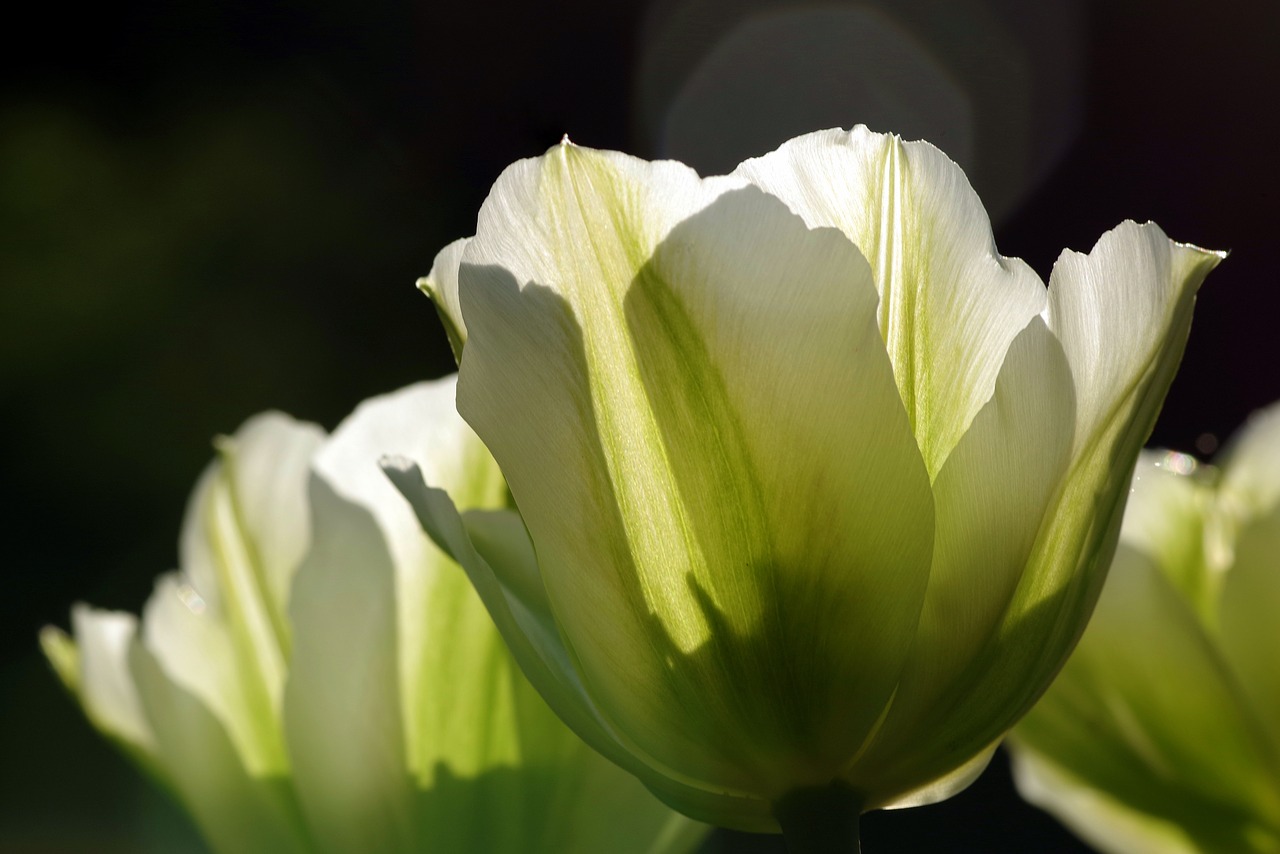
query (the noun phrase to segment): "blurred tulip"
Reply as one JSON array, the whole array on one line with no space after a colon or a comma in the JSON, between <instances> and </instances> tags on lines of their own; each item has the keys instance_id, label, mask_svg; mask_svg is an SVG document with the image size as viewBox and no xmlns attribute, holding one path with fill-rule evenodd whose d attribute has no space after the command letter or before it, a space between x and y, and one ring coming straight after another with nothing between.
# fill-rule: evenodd
<instances>
[{"instance_id":1,"label":"blurred tulip","mask_svg":"<svg viewBox=\"0 0 1280 854\"><path fill-rule=\"evenodd\" d=\"M997 255L986 214L960 169L936 148L860 129L806 134L722 177L701 179L688 167L570 145L507 168L480 211L476 236L447 246L422 284L436 302L461 363L457 407L499 461L520 511L462 513L403 462L388 468L434 538L465 567L528 677L577 733L687 815L734 828L802 835L831 820L828 836L854 837L859 811L940 800L966 785L1064 662L1091 611L1111 557L1130 472L1182 354L1197 287L1222 256L1169 241L1157 226L1125 223L1103 236L1089 255L1064 252L1047 287L1025 263Z\"/></svg>"},{"instance_id":2,"label":"blurred tulip","mask_svg":"<svg viewBox=\"0 0 1280 854\"><path fill-rule=\"evenodd\" d=\"M704 830L665 808L633 779L596 755L559 722L518 672L464 574L423 535L409 508L376 466L380 454L405 454L451 490L463 506L497 508L507 504L506 484L490 456L454 411L454 382L451 378L366 401L327 439L319 428L274 412L260 415L217 444L218 456L198 482L183 525L180 572L161 577L140 623L132 615L75 606L72 638L51 627L40 638L47 655L92 722L177 794L214 849L225 854L449 852L681 852L693 849Z\"/></svg>"},{"instance_id":3,"label":"blurred tulip","mask_svg":"<svg viewBox=\"0 0 1280 854\"><path fill-rule=\"evenodd\" d=\"M1055 815L1097 849L1118 854L1236 854L1280 851L1280 404L1253 417L1217 467L1198 467L1192 457L1175 453L1146 453L1138 465L1116 557L1095 614L1078 647L1051 689L1013 733L1016 780L1024 797Z\"/></svg>"}]
</instances>

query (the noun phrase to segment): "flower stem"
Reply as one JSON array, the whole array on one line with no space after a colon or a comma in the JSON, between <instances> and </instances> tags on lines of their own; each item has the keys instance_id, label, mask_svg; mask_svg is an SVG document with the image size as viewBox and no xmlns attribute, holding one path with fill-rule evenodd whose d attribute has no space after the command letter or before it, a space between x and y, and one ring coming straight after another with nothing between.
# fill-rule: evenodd
<instances>
[{"instance_id":1,"label":"flower stem","mask_svg":"<svg viewBox=\"0 0 1280 854\"><path fill-rule=\"evenodd\" d=\"M828 786L792 790L773 804L773 813L780 826L790 854L856 854L860 853L859 830L861 800L850 787L841 783L834 783Z\"/></svg>"}]
</instances>

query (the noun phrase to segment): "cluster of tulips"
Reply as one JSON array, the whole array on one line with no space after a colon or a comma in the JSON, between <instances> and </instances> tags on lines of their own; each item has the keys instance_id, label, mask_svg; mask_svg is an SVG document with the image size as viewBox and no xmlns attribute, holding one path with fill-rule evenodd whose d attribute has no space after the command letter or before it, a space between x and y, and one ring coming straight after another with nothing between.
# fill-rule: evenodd
<instances>
[{"instance_id":1,"label":"cluster of tulips","mask_svg":"<svg viewBox=\"0 0 1280 854\"><path fill-rule=\"evenodd\" d=\"M934 147L860 129L806 134L722 177L568 143L506 169L481 209L475 235L444 247L421 286L434 302L459 362L459 374L364 401L332 434L280 413L259 414L223 440L187 506L177 572L162 576L141 617L75 606L71 633L46 629L44 651L93 724L175 794L219 854L459 852L689 852L712 825L784 835L792 851L856 851L862 812L940 801L971 783L1009 732L1020 789L1104 852L1280 852L1280 440L1280 408L1255 419L1217 465L1142 450L1183 352L1198 286L1223 256L1171 241L1154 224L1121 223L1085 254L1064 251L1046 285L1024 262L997 254L986 213L959 167Z\"/></svg>"}]
</instances>

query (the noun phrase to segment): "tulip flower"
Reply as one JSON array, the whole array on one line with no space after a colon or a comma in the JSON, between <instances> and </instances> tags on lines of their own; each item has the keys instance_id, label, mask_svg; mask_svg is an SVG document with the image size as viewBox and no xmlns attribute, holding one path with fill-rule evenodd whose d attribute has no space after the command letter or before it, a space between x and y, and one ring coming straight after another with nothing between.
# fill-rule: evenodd
<instances>
[{"instance_id":1,"label":"tulip flower","mask_svg":"<svg viewBox=\"0 0 1280 854\"><path fill-rule=\"evenodd\" d=\"M860 129L806 134L722 177L701 178L685 166L563 144L504 171L481 209L475 236L444 248L422 286L433 297L460 358L458 408L500 463L519 511L459 512L405 461L387 467L433 537L464 566L531 682L578 733L679 810L709 822L749 830L853 839L859 811L944 798L973 778L1005 731L1033 704L1071 650L1097 597L1114 544L1130 472L1181 356L1198 285L1221 256L1169 241L1157 226L1125 223L1103 236L1090 254L1063 253L1047 287L1024 262L997 255L986 214L960 169L936 148Z\"/></svg>"},{"instance_id":2,"label":"tulip flower","mask_svg":"<svg viewBox=\"0 0 1280 854\"><path fill-rule=\"evenodd\" d=\"M51 627L41 637L47 656L95 725L176 794L215 851L225 854L397 854L401 852L627 852L689 852L705 830L670 811L630 777L595 754L557 720L517 670L465 575L424 536L411 511L377 467L381 453L406 454L470 508L506 506L507 488L492 459L454 411L452 377L366 401L327 439L319 428L276 413L260 414L217 445L218 455L197 484L183 525L180 572L161 578L140 622L130 615L76 606L72 621L75 640Z\"/></svg>"},{"instance_id":3,"label":"tulip flower","mask_svg":"<svg viewBox=\"0 0 1280 854\"><path fill-rule=\"evenodd\" d=\"M1146 453L1138 466L1116 556L1095 614L1075 652L1042 700L1014 731L1014 771L1022 796L1052 813L1099 850L1121 854L1275 854L1280 845L1280 404L1252 418L1218 467L1198 467L1192 457L1176 453Z\"/></svg>"}]
</instances>

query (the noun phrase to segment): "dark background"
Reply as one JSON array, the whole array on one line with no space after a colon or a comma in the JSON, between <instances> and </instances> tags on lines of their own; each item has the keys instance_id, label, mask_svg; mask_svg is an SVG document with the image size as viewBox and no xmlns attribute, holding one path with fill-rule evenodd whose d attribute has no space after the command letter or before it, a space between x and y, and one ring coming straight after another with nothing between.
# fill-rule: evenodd
<instances>
[{"instance_id":1,"label":"dark background","mask_svg":"<svg viewBox=\"0 0 1280 854\"><path fill-rule=\"evenodd\" d=\"M412 285L446 241L471 233L480 201L506 163L541 152L568 131L579 144L686 158L701 169L724 169L805 129L859 123L934 140L960 160L992 209L1001 252L1024 257L1045 277L1062 246L1083 250L1123 218L1154 219L1174 238L1233 252L1204 289L1185 360L1152 443L1207 453L1253 410L1280 396L1276 246L1280 6L1271 2L915 0L870 3L574 1L560 3L238 0L203 4L132 0L112 5L24 4L25 24L10 16L0 60L0 458L3 483L4 596L0 596L0 852L170 852L202 850L185 818L88 729L36 651L36 631L48 621L64 625L73 600L137 612L157 574L172 567L184 499L211 452L210 437L271 406L331 427L361 398L453 369L433 310ZM1001 756L977 785L944 805L865 818L866 851L1085 851L1050 819L1016 799ZM709 851L778 851L777 840L721 834Z\"/></svg>"}]
</instances>

